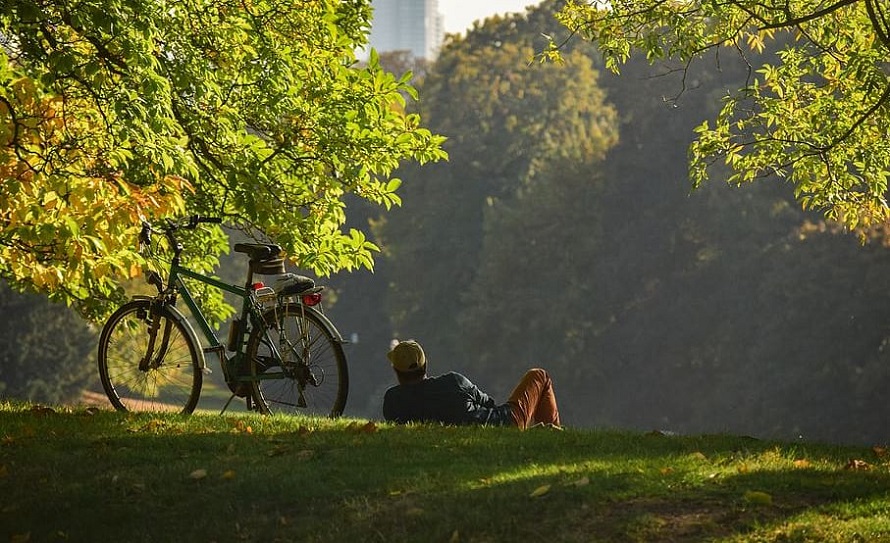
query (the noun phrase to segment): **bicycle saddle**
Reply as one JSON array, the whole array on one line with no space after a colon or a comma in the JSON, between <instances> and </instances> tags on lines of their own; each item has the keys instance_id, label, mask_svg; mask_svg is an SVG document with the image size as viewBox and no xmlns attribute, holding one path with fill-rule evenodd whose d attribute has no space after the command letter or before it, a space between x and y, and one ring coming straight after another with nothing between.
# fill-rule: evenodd
<instances>
[{"instance_id":1,"label":"bicycle saddle","mask_svg":"<svg viewBox=\"0 0 890 543\"><path fill-rule=\"evenodd\" d=\"M280 246L275 244L243 243L237 243L234 247L234 251L240 253L247 254L251 260L255 260L259 261L269 259L279 255L282 250Z\"/></svg>"}]
</instances>

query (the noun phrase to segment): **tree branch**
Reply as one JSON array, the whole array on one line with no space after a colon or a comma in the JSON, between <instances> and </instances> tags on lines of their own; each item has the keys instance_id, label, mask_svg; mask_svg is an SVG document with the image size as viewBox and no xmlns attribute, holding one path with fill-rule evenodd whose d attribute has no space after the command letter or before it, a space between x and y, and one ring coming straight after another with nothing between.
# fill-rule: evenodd
<instances>
[{"instance_id":1,"label":"tree branch","mask_svg":"<svg viewBox=\"0 0 890 543\"><path fill-rule=\"evenodd\" d=\"M761 30L778 29L790 26L797 26L806 22L823 17L846 6L859 2L861 0L842 0L835 4L809 14L800 17L792 18L783 21L771 23L761 27Z\"/></svg>"},{"instance_id":2,"label":"tree branch","mask_svg":"<svg viewBox=\"0 0 890 543\"><path fill-rule=\"evenodd\" d=\"M865 2L868 15L871 22L880 40L887 49L890 50L890 36L888 36L888 22L879 4L874 0L866 0Z\"/></svg>"},{"instance_id":3,"label":"tree branch","mask_svg":"<svg viewBox=\"0 0 890 543\"><path fill-rule=\"evenodd\" d=\"M846 139L873 114L885 103L890 99L890 85L888 85L875 104L862 114L857 121L850 126L844 133L829 145L822 149L824 150L828 150L838 145Z\"/></svg>"}]
</instances>

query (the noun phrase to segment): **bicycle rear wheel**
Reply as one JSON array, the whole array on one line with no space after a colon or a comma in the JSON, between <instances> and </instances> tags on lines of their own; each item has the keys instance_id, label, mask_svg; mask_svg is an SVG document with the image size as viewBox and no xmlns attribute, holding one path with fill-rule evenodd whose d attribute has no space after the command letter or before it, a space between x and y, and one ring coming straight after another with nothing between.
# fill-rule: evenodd
<instances>
[{"instance_id":1,"label":"bicycle rear wheel","mask_svg":"<svg viewBox=\"0 0 890 543\"><path fill-rule=\"evenodd\" d=\"M194 333L181 314L170 307L162 307L153 316L150 301L141 299L129 302L116 311L105 324L100 337L98 353L98 366L101 383L112 405L119 411L177 411L190 414L197 404L202 384L202 352L194 338ZM159 319L157 333L149 354L150 332L153 319ZM142 370L139 364L144 361Z\"/></svg>"},{"instance_id":2,"label":"bicycle rear wheel","mask_svg":"<svg viewBox=\"0 0 890 543\"><path fill-rule=\"evenodd\" d=\"M346 360L341 341L327 320L312 309L296 304L287 304L265 314L266 328L254 327L248 340L247 353L255 403L261 413L296 413L334 417L340 416L344 409L348 392L348 374Z\"/></svg>"}]
</instances>

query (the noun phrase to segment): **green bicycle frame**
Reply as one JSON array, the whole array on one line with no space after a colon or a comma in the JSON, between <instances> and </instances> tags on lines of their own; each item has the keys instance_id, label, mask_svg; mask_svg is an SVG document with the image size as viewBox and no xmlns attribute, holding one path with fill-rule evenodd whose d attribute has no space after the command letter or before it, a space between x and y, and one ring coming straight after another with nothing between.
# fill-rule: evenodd
<instances>
[{"instance_id":1,"label":"green bicycle frame","mask_svg":"<svg viewBox=\"0 0 890 543\"><path fill-rule=\"evenodd\" d=\"M222 290L236 295L243 300L241 314L245 318L249 312L249 294L247 288L232 285L206 275L189 270L175 262L171 265L168 283L175 286L206 339L211 346L204 351L220 350L224 346L198 307L186 284L182 280L181 276L188 277ZM236 352L240 353L241 339L239 337Z\"/></svg>"},{"instance_id":2,"label":"green bicycle frame","mask_svg":"<svg viewBox=\"0 0 890 543\"><path fill-rule=\"evenodd\" d=\"M188 269L180 265L177 258L171 264L168 285L174 285L176 292L180 295L210 346L201 348L204 353L216 353L219 357L226 382L234 380L251 380L240 378L236 375L234 369L245 353L243 351L245 328L240 329L233 347L234 354L230 357L225 355L226 347L208 323L182 277L190 278L222 290L236 295L242 299L241 318L243 327L250 320L250 316L255 314L252 310L249 290L245 287L240 287ZM280 359L280 353L276 345L270 342L269 346L272 351L273 356ZM281 379L282 375L261 377L265 379ZM261 315L255 315L261 320Z\"/></svg>"}]
</instances>

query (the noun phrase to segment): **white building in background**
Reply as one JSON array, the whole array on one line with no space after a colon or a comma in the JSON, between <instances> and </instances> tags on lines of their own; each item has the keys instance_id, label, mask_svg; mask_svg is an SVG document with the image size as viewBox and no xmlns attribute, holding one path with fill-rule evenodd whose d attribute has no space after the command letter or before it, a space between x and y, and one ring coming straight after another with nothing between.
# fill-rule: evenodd
<instances>
[{"instance_id":1,"label":"white building in background","mask_svg":"<svg viewBox=\"0 0 890 543\"><path fill-rule=\"evenodd\" d=\"M444 38L444 20L438 9L438 0L372 0L373 16L371 23L370 46L379 52L398 51L410 51L413 56L431 61L435 59Z\"/></svg>"}]
</instances>

